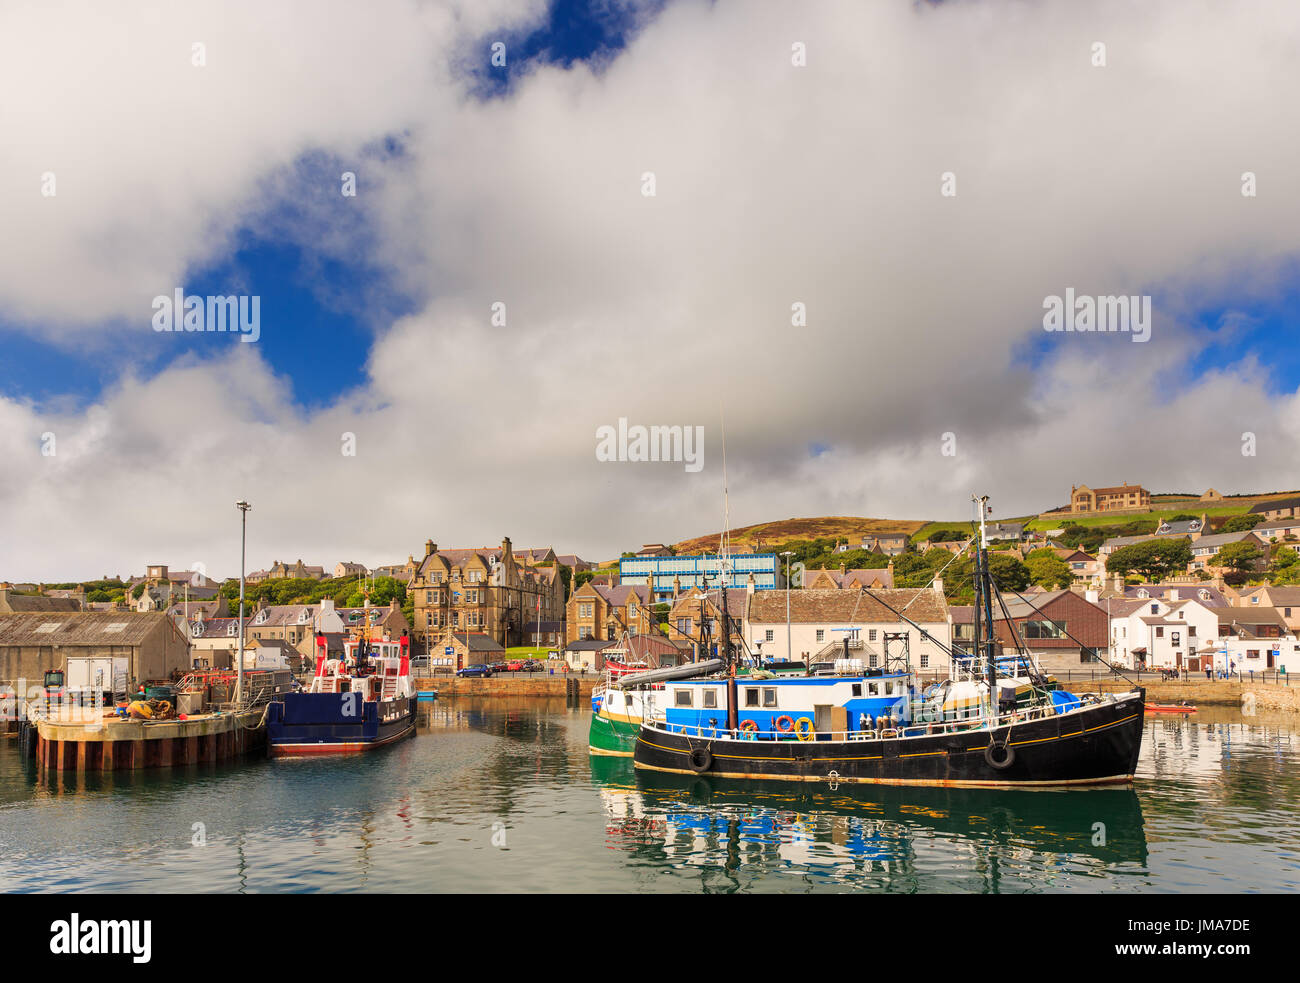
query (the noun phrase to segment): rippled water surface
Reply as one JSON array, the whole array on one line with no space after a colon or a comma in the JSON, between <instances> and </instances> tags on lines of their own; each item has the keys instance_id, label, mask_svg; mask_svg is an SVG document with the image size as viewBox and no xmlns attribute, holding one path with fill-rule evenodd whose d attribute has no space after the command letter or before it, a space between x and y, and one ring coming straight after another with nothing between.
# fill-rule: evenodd
<instances>
[{"instance_id":1,"label":"rippled water surface","mask_svg":"<svg viewBox=\"0 0 1300 983\"><path fill-rule=\"evenodd\" d=\"M1285 891L1300 886L1300 717L1207 709L1192 717L1148 720L1137 781L1132 788L1019 792L726 784L633 772L630 761L588 758L588 709L544 701L460 701L422 708L419 735L397 746L357 757L313 760L266 760L164 773L43 779L17 756L13 739L0 738L0 889L7 891L367 891L942 892Z\"/></svg>"}]
</instances>

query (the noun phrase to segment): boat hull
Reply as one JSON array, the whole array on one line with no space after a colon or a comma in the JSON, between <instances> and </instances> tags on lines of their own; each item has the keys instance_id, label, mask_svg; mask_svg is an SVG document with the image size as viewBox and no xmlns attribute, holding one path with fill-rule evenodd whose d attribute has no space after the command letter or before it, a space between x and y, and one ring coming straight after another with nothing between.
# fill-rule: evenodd
<instances>
[{"instance_id":1,"label":"boat hull","mask_svg":"<svg viewBox=\"0 0 1300 983\"><path fill-rule=\"evenodd\" d=\"M634 754L635 768L677 774L781 781L859 783L964 787L1020 787L1110 784L1130 781L1136 769L1143 728L1143 698L1136 693L1069 712L1018 722L992 732L982 729L904 738L865 740L742 740L729 737L709 738L647 726L640 728Z\"/></svg>"},{"instance_id":2,"label":"boat hull","mask_svg":"<svg viewBox=\"0 0 1300 983\"><path fill-rule=\"evenodd\" d=\"M602 713L593 713L589 728L589 752L594 755L621 757L633 757L641 724L640 720L622 719Z\"/></svg>"},{"instance_id":3,"label":"boat hull","mask_svg":"<svg viewBox=\"0 0 1300 983\"><path fill-rule=\"evenodd\" d=\"M272 757L357 753L389 745L414 734L416 699L408 697L361 704L359 714L356 706L347 699L351 694L287 694L283 700L270 705L267 722L268 751Z\"/></svg>"}]
</instances>

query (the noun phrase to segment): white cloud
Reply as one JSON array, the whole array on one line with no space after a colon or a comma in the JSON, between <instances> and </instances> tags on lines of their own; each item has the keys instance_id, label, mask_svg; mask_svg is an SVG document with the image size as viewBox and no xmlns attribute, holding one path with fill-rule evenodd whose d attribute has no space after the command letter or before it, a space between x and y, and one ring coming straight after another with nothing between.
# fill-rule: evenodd
<instances>
[{"instance_id":1,"label":"white cloud","mask_svg":"<svg viewBox=\"0 0 1300 983\"><path fill-rule=\"evenodd\" d=\"M1002 515L1064 503L1070 483L1140 482L1156 490L1265 490L1295 486L1297 399L1267 396L1266 368L1228 344L1222 368L1193 381L1186 366L1208 339L1188 321L1196 307L1274 291L1298 245L1297 130L1280 125L1299 81L1300 10L1285 2L1221 6L1169 3L818 4L677 2L644 25L628 49L602 69L539 67L501 98L473 99L441 69L500 21L470 3L458 17L406 3L366 13L281 14L254 30L263 8L212 25L202 91L187 61L192 25L96 31L27 46L20 66L0 69L0 91L41 66L44 92L0 117L23 137L0 152L0 176L33 192L9 204L19 233L0 247L0 309L69 332L128 311L224 245L223 236L305 151L349 155L384 133L404 133L407 153L375 168L369 214L395 281L428 303L375 341L367 386L312 416L268 394L287 390L247 351L119 387L92 409L55 418L14 402L0 404L8 453L32 456L44 429L112 433L112 453L68 454L49 475L0 483L0 505L18 519L0 575L78 577L201 552L225 556L208 567L229 573L234 498L254 500L252 566L278 559L395 561L424 542L548 544L594 557L713 530L721 523L721 407L725 407L732 524L814 513L964 518L970 491L991 491ZM1152 341L1042 334L1042 299L1071 285L1082 293L1153 293L1158 300ZM634 423L706 426L706 468L596 462L594 430L622 416ZM204 396L202 426L164 427L154 410L168 394ZM36 188L46 160L61 160L57 219ZM179 68L157 67L164 44L181 45ZM1259 174L1259 198L1241 197L1240 174ZM1258 457L1240 457L1242 431L1259 434ZM341 432L358 434L358 458L338 454ZM939 454L943 432L957 433L959 458ZM942 172L957 174L957 197L939 196ZM794 301L807 303L808 327L790 326ZM807 44L807 68L789 64L794 41ZM1107 67L1091 67L1091 44L1107 44ZM495 301L507 304L507 326L488 323ZM639 193L645 171L655 172L657 196ZM239 47L238 72L216 58Z\"/></svg>"}]
</instances>

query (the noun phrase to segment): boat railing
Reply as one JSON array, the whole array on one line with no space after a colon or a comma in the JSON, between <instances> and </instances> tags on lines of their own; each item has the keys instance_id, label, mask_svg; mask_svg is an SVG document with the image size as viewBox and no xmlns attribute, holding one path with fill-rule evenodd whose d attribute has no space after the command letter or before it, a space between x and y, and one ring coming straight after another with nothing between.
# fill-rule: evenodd
<instances>
[{"instance_id":1,"label":"boat railing","mask_svg":"<svg viewBox=\"0 0 1300 983\"><path fill-rule=\"evenodd\" d=\"M1052 704L1044 703L1011 711L998 716L991 726L986 716L974 716L963 719L912 722L898 721L896 725L855 730L821 731L804 730L801 735L797 726L789 731L730 730L719 726L669 723L663 710L651 712L645 720L650 727L672 734L703 739L760 740L797 740L868 741L921 738L1001 728L1048 718L1067 712ZM1091 705L1091 701L1083 700L1081 706Z\"/></svg>"}]
</instances>

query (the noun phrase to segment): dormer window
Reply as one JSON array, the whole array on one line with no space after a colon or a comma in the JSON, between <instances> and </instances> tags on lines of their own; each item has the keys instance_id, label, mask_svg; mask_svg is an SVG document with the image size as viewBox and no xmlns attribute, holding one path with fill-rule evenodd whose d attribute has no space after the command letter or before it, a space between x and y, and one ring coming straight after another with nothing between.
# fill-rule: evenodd
<instances>
[{"instance_id":1,"label":"dormer window","mask_svg":"<svg viewBox=\"0 0 1300 983\"><path fill-rule=\"evenodd\" d=\"M238 622L232 622L227 629L227 636L232 637L238 634Z\"/></svg>"},{"instance_id":2,"label":"dormer window","mask_svg":"<svg viewBox=\"0 0 1300 983\"><path fill-rule=\"evenodd\" d=\"M254 621L255 624L261 624L265 623L268 617L268 611L264 609L265 610L260 611Z\"/></svg>"},{"instance_id":3,"label":"dormer window","mask_svg":"<svg viewBox=\"0 0 1300 983\"><path fill-rule=\"evenodd\" d=\"M304 609L300 614L298 620L298 624L304 624L310 621L311 615L310 609Z\"/></svg>"}]
</instances>

